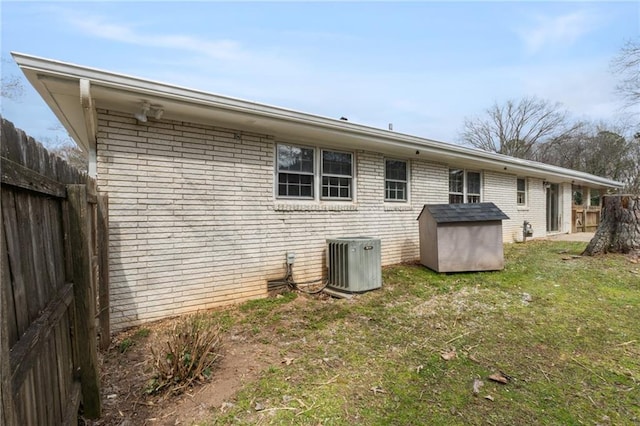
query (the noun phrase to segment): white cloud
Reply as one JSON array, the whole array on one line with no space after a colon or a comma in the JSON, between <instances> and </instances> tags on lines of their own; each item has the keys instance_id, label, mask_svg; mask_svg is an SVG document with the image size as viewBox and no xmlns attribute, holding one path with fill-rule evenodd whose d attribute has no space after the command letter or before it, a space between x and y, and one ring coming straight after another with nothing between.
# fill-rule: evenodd
<instances>
[{"instance_id":1,"label":"white cloud","mask_svg":"<svg viewBox=\"0 0 640 426\"><path fill-rule=\"evenodd\" d=\"M536 23L532 26L520 29L517 31L525 44L526 50L529 54L534 54L550 46L569 46L576 42L581 37L595 29L598 21L594 15L583 10L555 17L539 16L535 17Z\"/></svg>"},{"instance_id":2,"label":"white cloud","mask_svg":"<svg viewBox=\"0 0 640 426\"><path fill-rule=\"evenodd\" d=\"M503 66L476 69L471 73L465 69L442 73L435 69L401 73L381 73L371 69L348 71L338 66L297 55L296 50L280 51L232 40L211 40L193 35L149 32L139 25L117 23L97 16L63 14L73 27L86 35L132 46L173 50L176 54L150 53L141 61L141 49L131 49L139 57L126 65L129 72L158 80L331 117L347 116L353 122L384 128L392 121L396 131L455 143L465 117L481 113L495 101L502 102L507 99L533 95L562 103L575 115L606 119L614 115L611 93L611 79L602 68L593 70L594 63L541 65L533 67ZM553 18L539 18L536 26L521 33L529 52L537 52L549 45L571 44L593 29L595 18L584 11ZM308 33L309 37L329 37L324 34Z\"/></svg>"},{"instance_id":3,"label":"white cloud","mask_svg":"<svg viewBox=\"0 0 640 426\"><path fill-rule=\"evenodd\" d=\"M74 27L87 35L109 40L146 47L173 49L178 49L183 52L187 51L218 60L233 61L246 60L252 55L239 43L232 40L207 40L187 35L176 34L172 35L148 34L138 31L132 26L111 23L99 17L95 16L72 14L65 14L66 21Z\"/></svg>"}]
</instances>

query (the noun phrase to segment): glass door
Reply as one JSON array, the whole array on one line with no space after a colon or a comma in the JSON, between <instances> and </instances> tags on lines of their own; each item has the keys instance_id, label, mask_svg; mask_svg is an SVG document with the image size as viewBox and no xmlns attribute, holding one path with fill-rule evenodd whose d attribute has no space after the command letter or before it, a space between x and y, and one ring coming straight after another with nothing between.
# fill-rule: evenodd
<instances>
[{"instance_id":1,"label":"glass door","mask_svg":"<svg viewBox=\"0 0 640 426\"><path fill-rule=\"evenodd\" d=\"M546 184L549 186L546 190L546 216L547 232L555 232L559 231L559 184Z\"/></svg>"}]
</instances>

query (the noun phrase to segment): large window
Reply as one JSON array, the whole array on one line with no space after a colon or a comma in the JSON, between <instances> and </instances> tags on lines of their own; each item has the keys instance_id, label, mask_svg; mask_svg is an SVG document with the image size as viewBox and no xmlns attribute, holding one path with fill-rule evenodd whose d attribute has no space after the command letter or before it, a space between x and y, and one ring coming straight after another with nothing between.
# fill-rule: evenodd
<instances>
[{"instance_id":1,"label":"large window","mask_svg":"<svg viewBox=\"0 0 640 426\"><path fill-rule=\"evenodd\" d=\"M407 201L407 183L408 179L407 174L407 161L393 160L387 159L385 162L385 201Z\"/></svg>"},{"instance_id":2,"label":"large window","mask_svg":"<svg viewBox=\"0 0 640 426\"><path fill-rule=\"evenodd\" d=\"M517 178L517 205L520 206L526 206L527 201L526 198L527 191L526 184L526 179L524 178Z\"/></svg>"},{"instance_id":3,"label":"large window","mask_svg":"<svg viewBox=\"0 0 640 426\"><path fill-rule=\"evenodd\" d=\"M314 149L287 145L278 145L277 150L277 193L279 197L314 198Z\"/></svg>"},{"instance_id":4,"label":"large window","mask_svg":"<svg viewBox=\"0 0 640 426\"><path fill-rule=\"evenodd\" d=\"M461 169L449 169L449 204L466 203L479 203L481 200L481 172L469 171Z\"/></svg>"},{"instance_id":5,"label":"large window","mask_svg":"<svg viewBox=\"0 0 640 426\"><path fill-rule=\"evenodd\" d=\"M278 144L276 150L276 178L275 193L278 198L306 199L347 200L353 200L354 163L352 153L318 149L313 147L307 147L284 144Z\"/></svg>"},{"instance_id":6,"label":"large window","mask_svg":"<svg viewBox=\"0 0 640 426\"><path fill-rule=\"evenodd\" d=\"M323 150L322 153L322 198L335 199L352 199L352 194L353 169L352 166L352 154L340 152Z\"/></svg>"}]
</instances>

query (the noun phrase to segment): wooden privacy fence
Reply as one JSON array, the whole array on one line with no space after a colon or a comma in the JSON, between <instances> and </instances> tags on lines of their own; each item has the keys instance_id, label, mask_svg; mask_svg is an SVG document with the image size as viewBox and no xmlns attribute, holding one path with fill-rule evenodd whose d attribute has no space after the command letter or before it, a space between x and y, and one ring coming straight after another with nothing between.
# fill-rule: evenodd
<instances>
[{"instance_id":1,"label":"wooden privacy fence","mask_svg":"<svg viewBox=\"0 0 640 426\"><path fill-rule=\"evenodd\" d=\"M601 210L600 206L573 206L572 211L572 233L581 232L595 232L599 225L601 214Z\"/></svg>"},{"instance_id":2,"label":"wooden privacy fence","mask_svg":"<svg viewBox=\"0 0 640 426\"><path fill-rule=\"evenodd\" d=\"M107 197L97 192L95 182L46 150L7 121L2 118L1 139L1 246L0 341L0 422L4 425L76 425L81 402L85 417L98 418L101 411L97 357L96 311L100 322L101 344L109 345L108 282Z\"/></svg>"}]
</instances>

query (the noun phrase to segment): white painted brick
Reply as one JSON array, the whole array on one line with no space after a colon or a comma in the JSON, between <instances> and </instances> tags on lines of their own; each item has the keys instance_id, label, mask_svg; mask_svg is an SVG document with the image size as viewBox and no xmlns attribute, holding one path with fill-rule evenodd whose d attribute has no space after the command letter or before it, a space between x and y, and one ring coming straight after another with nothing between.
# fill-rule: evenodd
<instances>
[{"instance_id":1,"label":"white painted brick","mask_svg":"<svg viewBox=\"0 0 640 426\"><path fill-rule=\"evenodd\" d=\"M111 256L113 323L115 329L169 316L265 296L267 279L283 276L285 252L296 252L294 275L299 281L325 276L325 239L334 237L367 235L381 238L383 266L419 258L418 216L424 203L448 203L448 166L429 161L427 156L410 159L409 203L384 202L384 154L359 150L355 155L355 202L297 201L278 200L273 196L275 140L272 136L168 120L150 121L142 125L126 114L100 110L98 118L98 185L110 195ZM504 223L504 240L510 242L524 219L532 221L537 237L545 233L544 192L540 179L529 179L528 209L516 208L515 175L483 172L483 201L493 201L512 218Z\"/></svg>"}]
</instances>

